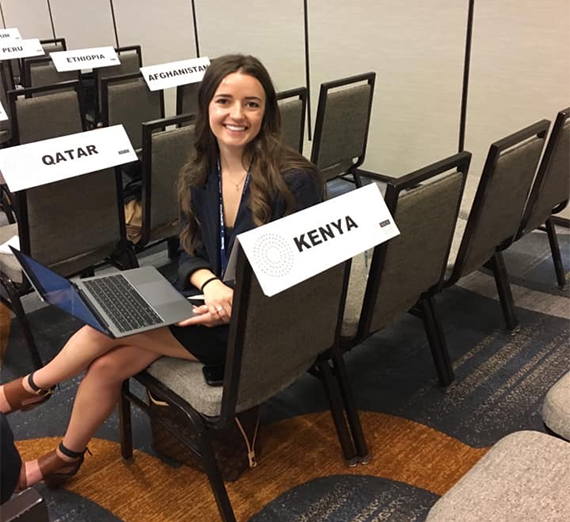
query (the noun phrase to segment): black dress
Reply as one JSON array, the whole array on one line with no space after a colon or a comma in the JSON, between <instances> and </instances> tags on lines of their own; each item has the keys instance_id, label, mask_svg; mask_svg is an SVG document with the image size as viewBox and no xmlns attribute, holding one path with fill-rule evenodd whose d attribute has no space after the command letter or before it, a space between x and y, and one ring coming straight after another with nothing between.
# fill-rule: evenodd
<instances>
[{"instance_id":1,"label":"black dress","mask_svg":"<svg viewBox=\"0 0 570 522\"><path fill-rule=\"evenodd\" d=\"M180 254L177 279L179 291L186 294L194 294L200 292L190 284L190 277L194 271L201 269L210 269L216 276L221 277L219 226L219 187L217 173L215 169L208 177L203 187L191 189L192 207L201 227L202 245L195 254L191 255L184 251ZM206 364L224 364L230 326L224 325L213 327L198 326L180 327L174 325L169 328L176 339L200 361ZM294 196L296 204L295 211L302 210L322 201L322 183L311 171L293 170L283 174L283 178ZM250 199L249 185L241 200L233 229L226 228L226 241L228 257L236 236L255 227L249 203ZM276 196L271 206L272 211L271 222L285 215L286 203L282 197Z\"/></svg>"}]
</instances>

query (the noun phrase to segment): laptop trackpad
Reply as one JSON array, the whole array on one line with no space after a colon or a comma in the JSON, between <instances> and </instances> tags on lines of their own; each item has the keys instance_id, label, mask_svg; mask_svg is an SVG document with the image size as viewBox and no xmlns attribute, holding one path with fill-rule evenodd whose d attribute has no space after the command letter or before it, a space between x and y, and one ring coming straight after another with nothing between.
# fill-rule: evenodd
<instances>
[{"instance_id":1,"label":"laptop trackpad","mask_svg":"<svg viewBox=\"0 0 570 522\"><path fill-rule=\"evenodd\" d=\"M157 282L150 282L137 285L137 289L152 305L157 306L170 303L179 299L179 293L172 287L162 281Z\"/></svg>"}]
</instances>

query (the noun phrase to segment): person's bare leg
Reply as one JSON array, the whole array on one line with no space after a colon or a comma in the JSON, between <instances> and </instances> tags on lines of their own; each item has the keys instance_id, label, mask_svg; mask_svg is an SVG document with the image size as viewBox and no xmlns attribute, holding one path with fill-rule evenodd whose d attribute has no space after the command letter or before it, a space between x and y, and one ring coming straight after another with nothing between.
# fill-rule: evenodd
<instances>
[{"instance_id":1,"label":"person's bare leg","mask_svg":"<svg viewBox=\"0 0 570 522\"><path fill-rule=\"evenodd\" d=\"M89 441L101 425L113 411L120 396L122 382L145 368L162 355L195 360L193 356L177 342L169 331L163 329L128 338L130 342L137 342L140 346L120 346L94 360L80 384L75 399L71 418L63 442L65 447L74 452L83 452ZM37 460L25 463L26 485L32 485L42 479ZM58 448L57 453L62 460L71 462L74 460L62 454ZM149 350L150 345L154 350Z\"/></svg>"}]
</instances>

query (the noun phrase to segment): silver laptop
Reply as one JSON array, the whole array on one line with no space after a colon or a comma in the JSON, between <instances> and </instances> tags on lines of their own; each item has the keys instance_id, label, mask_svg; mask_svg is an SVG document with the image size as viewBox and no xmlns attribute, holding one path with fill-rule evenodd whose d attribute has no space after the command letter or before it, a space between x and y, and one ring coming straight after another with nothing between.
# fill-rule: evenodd
<instances>
[{"instance_id":1,"label":"silver laptop","mask_svg":"<svg viewBox=\"0 0 570 522\"><path fill-rule=\"evenodd\" d=\"M20 251L10 247L32 286L43 300L65 311L85 323L113 338L119 338L176 323L196 315L193 311L193 305L183 296L152 266L133 269L111 274L85 278L73 282L59 275Z\"/></svg>"}]
</instances>

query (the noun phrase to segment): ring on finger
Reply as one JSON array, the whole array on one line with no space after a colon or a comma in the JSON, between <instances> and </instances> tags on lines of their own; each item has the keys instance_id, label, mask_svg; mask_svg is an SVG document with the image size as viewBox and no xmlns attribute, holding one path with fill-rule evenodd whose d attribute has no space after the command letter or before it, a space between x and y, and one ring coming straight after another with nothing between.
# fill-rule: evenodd
<instances>
[{"instance_id":1,"label":"ring on finger","mask_svg":"<svg viewBox=\"0 0 570 522\"><path fill-rule=\"evenodd\" d=\"M218 312L218 313L222 311L223 309L223 307L222 306L218 306L217 308L216 306L216 312Z\"/></svg>"}]
</instances>

